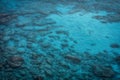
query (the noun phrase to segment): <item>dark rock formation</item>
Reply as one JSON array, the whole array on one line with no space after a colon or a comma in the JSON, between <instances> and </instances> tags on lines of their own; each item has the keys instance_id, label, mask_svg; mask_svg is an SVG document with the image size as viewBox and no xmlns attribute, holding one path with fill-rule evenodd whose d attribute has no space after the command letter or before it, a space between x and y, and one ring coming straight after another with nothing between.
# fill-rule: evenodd
<instances>
[{"instance_id":1,"label":"dark rock formation","mask_svg":"<svg viewBox=\"0 0 120 80\"><path fill-rule=\"evenodd\" d=\"M93 68L93 72L96 76L100 77L109 78L113 77L115 74L115 73L112 68L111 66L107 66L95 65Z\"/></svg>"},{"instance_id":2,"label":"dark rock formation","mask_svg":"<svg viewBox=\"0 0 120 80\"><path fill-rule=\"evenodd\" d=\"M72 62L79 63L81 62L81 59L76 56L70 55L66 55L65 58L72 61Z\"/></svg>"},{"instance_id":3,"label":"dark rock formation","mask_svg":"<svg viewBox=\"0 0 120 80\"><path fill-rule=\"evenodd\" d=\"M41 76L37 76L33 79L36 80L43 80L45 79Z\"/></svg>"},{"instance_id":4,"label":"dark rock formation","mask_svg":"<svg viewBox=\"0 0 120 80\"><path fill-rule=\"evenodd\" d=\"M21 67L24 61L22 57L17 55L13 55L15 56L10 56L7 61L9 65L13 68Z\"/></svg>"},{"instance_id":5,"label":"dark rock formation","mask_svg":"<svg viewBox=\"0 0 120 80\"><path fill-rule=\"evenodd\" d=\"M120 56L117 56L115 59L116 62L120 64Z\"/></svg>"},{"instance_id":6,"label":"dark rock formation","mask_svg":"<svg viewBox=\"0 0 120 80\"><path fill-rule=\"evenodd\" d=\"M116 43L114 43L109 46L112 48L120 48L120 45Z\"/></svg>"},{"instance_id":7,"label":"dark rock formation","mask_svg":"<svg viewBox=\"0 0 120 80\"><path fill-rule=\"evenodd\" d=\"M7 14L0 14L0 24L5 24L15 17L15 15Z\"/></svg>"}]
</instances>

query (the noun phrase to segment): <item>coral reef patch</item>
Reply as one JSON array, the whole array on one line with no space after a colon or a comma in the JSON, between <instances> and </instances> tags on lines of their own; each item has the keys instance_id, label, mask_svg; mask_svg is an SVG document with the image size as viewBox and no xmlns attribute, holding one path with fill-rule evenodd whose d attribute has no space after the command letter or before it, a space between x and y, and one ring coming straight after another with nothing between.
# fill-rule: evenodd
<instances>
[{"instance_id":1,"label":"coral reef patch","mask_svg":"<svg viewBox=\"0 0 120 80\"><path fill-rule=\"evenodd\" d=\"M120 80L120 0L0 0L0 80Z\"/></svg>"}]
</instances>

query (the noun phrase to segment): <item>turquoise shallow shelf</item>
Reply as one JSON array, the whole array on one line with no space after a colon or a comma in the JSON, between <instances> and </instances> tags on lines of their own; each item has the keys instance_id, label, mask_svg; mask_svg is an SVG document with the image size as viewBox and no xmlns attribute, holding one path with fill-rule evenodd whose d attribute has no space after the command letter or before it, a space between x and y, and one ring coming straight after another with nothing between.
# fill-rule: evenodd
<instances>
[{"instance_id":1,"label":"turquoise shallow shelf","mask_svg":"<svg viewBox=\"0 0 120 80\"><path fill-rule=\"evenodd\" d=\"M0 80L120 80L120 0L0 0Z\"/></svg>"}]
</instances>

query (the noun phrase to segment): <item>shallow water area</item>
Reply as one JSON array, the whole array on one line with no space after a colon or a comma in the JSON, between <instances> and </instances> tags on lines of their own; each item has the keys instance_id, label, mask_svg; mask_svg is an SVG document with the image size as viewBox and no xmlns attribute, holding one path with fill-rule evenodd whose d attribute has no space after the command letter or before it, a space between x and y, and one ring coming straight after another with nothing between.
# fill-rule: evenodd
<instances>
[{"instance_id":1,"label":"shallow water area","mask_svg":"<svg viewBox=\"0 0 120 80\"><path fill-rule=\"evenodd\" d=\"M0 15L0 80L120 80L120 10L119 5L120 1L116 0L111 0L107 1L101 0L68 0L70 1L64 0L59 1L55 0L48 1L50 0L10 0L12 1L6 0L0 0L0 10L1 8Z\"/></svg>"}]
</instances>

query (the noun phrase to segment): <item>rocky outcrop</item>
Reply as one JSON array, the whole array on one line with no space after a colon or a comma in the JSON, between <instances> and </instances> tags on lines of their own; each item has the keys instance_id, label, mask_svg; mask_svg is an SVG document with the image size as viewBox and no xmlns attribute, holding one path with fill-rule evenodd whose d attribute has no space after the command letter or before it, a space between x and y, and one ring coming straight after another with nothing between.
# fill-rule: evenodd
<instances>
[{"instance_id":1,"label":"rocky outcrop","mask_svg":"<svg viewBox=\"0 0 120 80\"><path fill-rule=\"evenodd\" d=\"M7 61L9 66L13 67L11 68L16 68L21 67L24 61L24 60L21 56L15 55L14 56L10 56Z\"/></svg>"},{"instance_id":2,"label":"rocky outcrop","mask_svg":"<svg viewBox=\"0 0 120 80\"><path fill-rule=\"evenodd\" d=\"M95 76L103 78L110 78L114 76L115 74L115 73L111 66L105 66L99 65L95 65L93 68L93 72L95 75Z\"/></svg>"},{"instance_id":3,"label":"rocky outcrop","mask_svg":"<svg viewBox=\"0 0 120 80\"><path fill-rule=\"evenodd\" d=\"M114 43L109 46L112 48L120 48L120 45L116 43Z\"/></svg>"},{"instance_id":4,"label":"rocky outcrop","mask_svg":"<svg viewBox=\"0 0 120 80\"><path fill-rule=\"evenodd\" d=\"M65 57L64 58L76 63L80 63L81 61L81 59L76 56L70 55L65 55Z\"/></svg>"}]
</instances>

